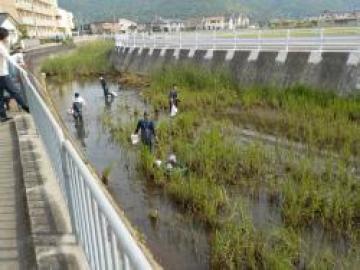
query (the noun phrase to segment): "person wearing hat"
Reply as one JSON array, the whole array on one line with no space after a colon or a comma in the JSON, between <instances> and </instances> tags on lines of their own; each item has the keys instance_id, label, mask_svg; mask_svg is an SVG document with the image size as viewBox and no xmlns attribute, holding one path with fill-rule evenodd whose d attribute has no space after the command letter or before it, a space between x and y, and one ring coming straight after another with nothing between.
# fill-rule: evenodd
<instances>
[{"instance_id":1,"label":"person wearing hat","mask_svg":"<svg viewBox=\"0 0 360 270\"><path fill-rule=\"evenodd\" d=\"M138 121L138 123L135 131L134 134L139 134L140 131L141 133L141 140L144 145L147 146L150 151L153 152L154 144L156 137L155 129L153 121L149 120L149 114L146 112L144 112L144 118Z\"/></svg>"}]
</instances>

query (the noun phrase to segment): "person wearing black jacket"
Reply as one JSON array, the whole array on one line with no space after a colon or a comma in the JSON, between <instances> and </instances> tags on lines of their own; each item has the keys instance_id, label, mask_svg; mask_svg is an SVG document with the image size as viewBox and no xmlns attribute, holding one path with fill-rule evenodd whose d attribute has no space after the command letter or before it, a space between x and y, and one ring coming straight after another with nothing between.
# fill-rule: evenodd
<instances>
[{"instance_id":1,"label":"person wearing black jacket","mask_svg":"<svg viewBox=\"0 0 360 270\"><path fill-rule=\"evenodd\" d=\"M149 121L149 116L147 112L144 112L144 119L138 121L137 128L136 126L135 134L139 134L140 130L141 132L141 139L143 144L147 146L150 151L153 152L154 148L154 142L156 138L155 127L154 122L150 120Z\"/></svg>"}]
</instances>

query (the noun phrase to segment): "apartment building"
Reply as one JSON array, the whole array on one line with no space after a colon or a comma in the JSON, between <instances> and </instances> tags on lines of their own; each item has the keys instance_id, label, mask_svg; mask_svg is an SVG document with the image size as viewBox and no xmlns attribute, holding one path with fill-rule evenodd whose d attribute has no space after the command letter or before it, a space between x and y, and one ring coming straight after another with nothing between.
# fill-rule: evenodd
<instances>
[{"instance_id":1,"label":"apartment building","mask_svg":"<svg viewBox=\"0 0 360 270\"><path fill-rule=\"evenodd\" d=\"M134 31L137 29L137 23L133 21L123 18L119 18L118 23L119 23L120 31L120 32L124 33Z\"/></svg>"},{"instance_id":2,"label":"apartment building","mask_svg":"<svg viewBox=\"0 0 360 270\"><path fill-rule=\"evenodd\" d=\"M17 16L15 4L14 5L15 0L0 0L0 13L5 14L7 13L8 14L12 17L16 19L17 19Z\"/></svg>"},{"instance_id":3,"label":"apartment building","mask_svg":"<svg viewBox=\"0 0 360 270\"><path fill-rule=\"evenodd\" d=\"M234 14L218 16L204 17L202 21L202 25L201 28L205 30L233 30L241 28L245 28L249 27L250 23L250 21L249 17L243 14L235 14L234 12Z\"/></svg>"},{"instance_id":4,"label":"apartment building","mask_svg":"<svg viewBox=\"0 0 360 270\"><path fill-rule=\"evenodd\" d=\"M19 31L17 30L18 24L18 22L8 13L1 13L1 10L0 12L0 27L3 27L9 30L10 34L10 44L14 44L18 41L19 37Z\"/></svg>"},{"instance_id":5,"label":"apartment building","mask_svg":"<svg viewBox=\"0 0 360 270\"><path fill-rule=\"evenodd\" d=\"M103 34L112 34L119 33L120 31L120 24L116 21L99 21L97 22L92 22L90 25L90 30L91 34L98 34L96 35Z\"/></svg>"},{"instance_id":6,"label":"apartment building","mask_svg":"<svg viewBox=\"0 0 360 270\"><path fill-rule=\"evenodd\" d=\"M184 30L185 26L184 21L180 19L165 19L161 17L156 17L151 23L151 27L153 32L178 32Z\"/></svg>"},{"instance_id":7,"label":"apartment building","mask_svg":"<svg viewBox=\"0 0 360 270\"><path fill-rule=\"evenodd\" d=\"M32 38L34 37L39 38L49 38L61 35L71 35L71 30L74 26L72 21L73 17L71 13L59 8L57 0L0 0L0 12L7 13L17 20L20 25L25 28L28 36Z\"/></svg>"},{"instance_id":8,"label":"apartment building","mask_svg":"<svg viewBox=\"0 0 360 270\"><path fill-rule=\"evenodd\" d=\"M355 10L351 11L339 12L325 11L320 15L319 20L319 24L322 26L360 26L360 10Z\"/></svg>"},{"instance_id":9,"label":"apartment building","mask_svg":"<svg viewBox=\"0 0 360 270\"><path fill-rule=\"evenodd\" d=\"M74 22L74 17L72 13L60 8L58 8L56 17L57 21L58 35L61 36L69 37L72 36L72 31L75 27Z\"/></svg>"}]
</instances>

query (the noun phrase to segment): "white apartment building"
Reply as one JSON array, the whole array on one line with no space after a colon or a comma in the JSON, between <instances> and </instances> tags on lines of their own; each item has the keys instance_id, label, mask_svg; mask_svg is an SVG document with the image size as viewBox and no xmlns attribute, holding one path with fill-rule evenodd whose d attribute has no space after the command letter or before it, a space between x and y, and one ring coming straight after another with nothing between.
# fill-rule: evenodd
<instances>
[{"instance_id":1,"label":"white apartment building","mask_svg":"<svg viewBox=\"0 0 360 270\"><path fill-rule=\"evenodd\" d=\"M72 36L72 31L75 27L74 22L74 17L72 13L65 10L61 8L58 8L57 11L57 17L56 15L57 21L58 35L68 37Z\"/></svg>"},{"instance_id":2,"label":"white apartment building","mask_svg":"<svg viewBox=\"0 0 360 270\"><path fill-rule=\"evenodd\" d=\"M243 14L231 14L231 15L204 17L202 21L202 26L201 28L205 30L233 30L241 28L245 28L249 27L250 23L250 21L249 17Z\"/></svg>"},{"instance_id":3,"label":"white apartment building","mask_svg":"<svg viewBox=\"0 0 360 270\"><path fill-rule=\"evenodd\" d=\"M184 21L179 19L165 19L160 17L156 17L151 23L151 30L154 32L177 32L181 31L186 28L185 27Z\"/></svg>"},{"instance_id":4,"label":"white apartment building","mask_svg":"<svg viewBox=\"0 0 360 270\"><path fill-rule=\"evenodd\" d=\"M32 38L49 38L57 36L60 33L72 33L68 30L73 28L72 15L71 13L61 9L59 11L57 0L0 0L0 11L9 14L16 19L19 24L25 27L28 36Z\"/></svg>"},{"instance_id":5,"label":"white apartment building","mask_svg":"<svg viewBox=\"0 0 360 270\"><path fill-rule=\"evenodd\" d=\"M224 30L226 25L226 20L225 16L214 16L210 17L207 17L203 18L203 22L202 22L204 31L205 30Z\"/></svg>"}]
</instances>

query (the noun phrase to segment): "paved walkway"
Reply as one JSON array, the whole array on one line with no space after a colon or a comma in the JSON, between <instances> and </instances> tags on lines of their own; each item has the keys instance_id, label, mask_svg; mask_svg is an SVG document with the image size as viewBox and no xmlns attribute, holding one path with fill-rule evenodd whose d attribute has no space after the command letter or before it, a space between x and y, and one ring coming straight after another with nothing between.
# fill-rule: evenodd
<instances>
[{"instance_id":1,"label":"paved walkway","mask_svg":"<svg viewBox=\"0 0 360 270\"><path fill-rule=\"evenodd\" d=\"M23 185L21 164L19 150L18 142L16 134L15 123L12 121L8 123L0 123L0 270L35 269L35 261L34 250L31 242L29 221L27 213L25 189Z\"/></svg>"}]
</instances>

